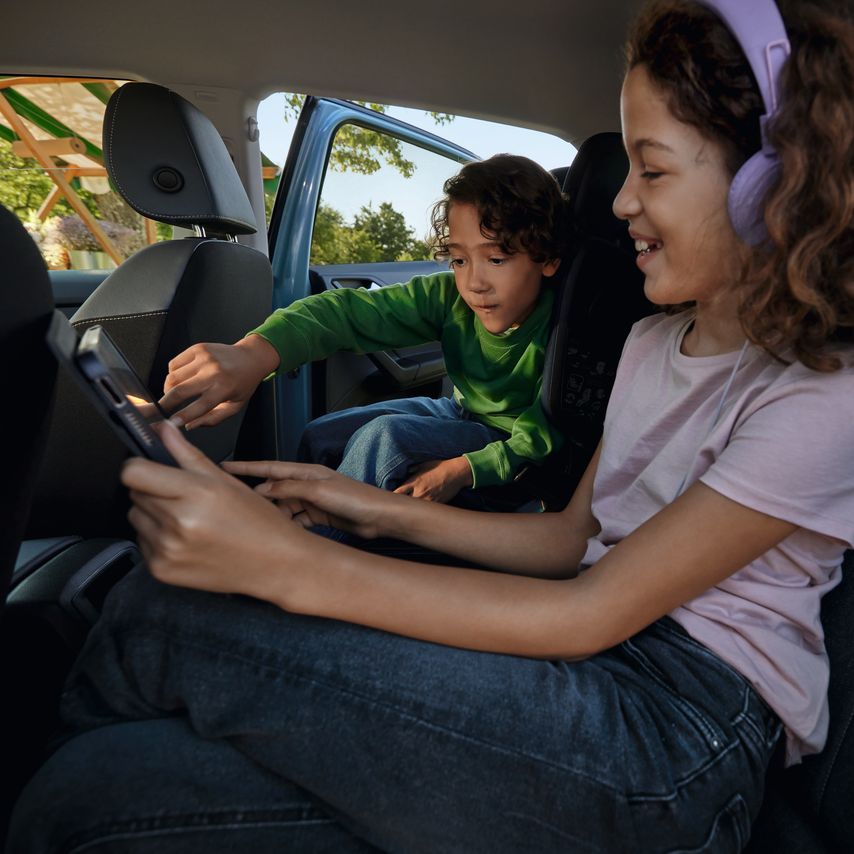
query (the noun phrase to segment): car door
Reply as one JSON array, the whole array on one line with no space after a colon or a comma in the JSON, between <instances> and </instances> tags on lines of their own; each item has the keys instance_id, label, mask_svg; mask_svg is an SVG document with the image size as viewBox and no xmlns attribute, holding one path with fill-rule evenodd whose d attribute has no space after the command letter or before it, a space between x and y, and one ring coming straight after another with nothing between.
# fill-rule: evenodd
<instances>
[{"instance_id":1,"label":"car door","mask_svg":"<svg viewBox=\"0 0 854 854\"><path fill-rule=\"evenodd\" d=\"M429 219L429 203L441 198L443 182L476 155L424 130L349 102L308 97L303 108L283 172L270 223L270 251L274 277L273 307L279 308L308 295L337 288L384 287L448 268L432 259L423 239ZM419 394L438 396L448 391L440 346L436 341L422 346L380 352L364 356L343 352L275 379L279 458L293 458L305 423L326 412L382 400ZM365 166L367 157L380 167ZM423 221L416 222L423 207ZM359 173L364 181L352 180Z\"/></svg>"}]
</instances>

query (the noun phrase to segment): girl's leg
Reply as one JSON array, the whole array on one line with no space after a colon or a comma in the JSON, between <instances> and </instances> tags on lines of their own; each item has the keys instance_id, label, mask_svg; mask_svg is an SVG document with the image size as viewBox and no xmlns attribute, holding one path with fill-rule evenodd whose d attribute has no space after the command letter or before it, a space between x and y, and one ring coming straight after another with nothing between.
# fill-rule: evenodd
<instances>
[{"instance_id":1,"label":"girl's leg","mask_svg":"<svg viewBox=\"0 0 854 854\"><path fill-rule=\"evenodd\" d=\"M64 744L38 772L17 804L7 850L16 854L40 854L44 852L106 852L124 854L149 851L164 854L287 851L310 852L367 852L376 850L352 836L308 793L257 764L223 740L202 740L183 716L114 724L85 732Z\"/></svg>"},{"instance_id":2,"label":"girl's leg","mask_svg":"<svg viewBox=\"0 0 854 854\"><path fill-rule=\"evenodd\" d=\"M764 772L779 726L741 677L669 623L660 623L619 647L581 662L543 661L458 650L338 622L290 615L262 602L168 587L135 570L115 589L74 670L63 703L64 718L78 731L128 720L183 714L201 738L226 740L255 763L310 792L353 834L386 851L465 852L583 851L587 852L738 851L744 845L761 798ZM122 762L107 755L64 769L67 786L85 786L98 777L102 761ZM50 822L48 794L43 799L46 822Z\"/></svg>"},{"instance_id":3,"label":"girl's leg","mask_svg":"<svg viewBox=\"0 0 854 854\"><path fill-rule=\"evenodd\" d=\"M435 399L424 397L418 397L386 401L364 406L353 407L319 417L308 424L301 438L297 454L298 461L322 464L334 468L339 467L346 445L355 432L379 416L400 414L421 415L440 417L457 417L460 407L450 398Z\"/></svg>"}]
</instances>

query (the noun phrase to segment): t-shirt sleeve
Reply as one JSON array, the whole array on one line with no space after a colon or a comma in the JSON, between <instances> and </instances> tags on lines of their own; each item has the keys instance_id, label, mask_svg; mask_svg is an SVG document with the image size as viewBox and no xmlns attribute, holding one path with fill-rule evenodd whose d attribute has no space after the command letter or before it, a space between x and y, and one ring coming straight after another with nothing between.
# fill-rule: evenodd
<instances>
[{"instance_id":1,"label":"t-shirt sleeve","mask_svg":"<svg viewBox=\"0 0 854 854\"><path fill-rule=\"evenodd\" d=\"M712 489L741 504L812 531L843 541L854 548L854 371L845 368L832 374L815 373L781 388L768 390L736 424L728 444L700 480Z\"/></svg>"},{"instance_id":2,"label":"t-shirt sleeve","mask_svg":"<svg viewBox=\"0 0 854 854\"><path fill-rule=\"evenodd\" d=\"M406 283L372 290L340 288L298 300L285 309L277 310L259 327L251 332L263 337L276 348L280 357L279 372L289 370L304 363L321 359L341 349L364 354L392 347L404 347L436 340L441 337L444 320L455 293L452 274L444 273L432 276L417 277Z\"/></svg>"},{"instance_id":3,"label":"t-shirt sleeve","mask_svg":"<svg viewBox=\"0 0 854 854\"><path fill-rule=\"evenodd\" d=\"M551 453L562 446L562 435L548 420L542 407L540 396L541 376L537 384L534 403L514 420L510 437L506 440L492 442L480 450L464 454L472 470L474 488L500 485L510 482L524 463L540 463Z\"/></svg>"}]
</instances>

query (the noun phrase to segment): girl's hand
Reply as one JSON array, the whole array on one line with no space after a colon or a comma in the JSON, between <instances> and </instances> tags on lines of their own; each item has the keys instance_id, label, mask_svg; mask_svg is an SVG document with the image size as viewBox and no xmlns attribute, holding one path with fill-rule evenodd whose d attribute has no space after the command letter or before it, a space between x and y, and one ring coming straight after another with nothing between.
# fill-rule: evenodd
<instances>
[{"instance_id":1,"label":"girl's hand","mask_svg":"<svg viewBox=\"0 0 854 854\"><path fill-rule=\"evenodd\" d=\"M168 366L169 372L164 383L164 395L158 403L168 413L178 410L173 420L185 425L189 429L217 424L239 411L263 379L278 367L280 359L276 349L259 335L252 334L233 345L206 343L193 345L170 361Z\"/></svg>"},{"instance_id":2,"label":"girl's hand","mask_svg":"<svg viewBox=\"0 0 854 854\"><path fill-rule=\"evenodd\" d=\"M133 506L127 516L138 534L139 546L152 574L165 583L223 593L239 593L267 599L271 588L275 586L281 602L287 602L289 593L298 583L299 568L310 563L304 556L312 538L299 526L284 518L279 510L236 479L228 475L187 441L173 425L165 422L158 428L162 441L182 468L175 468L134 457L125 463L120 479L129 488Z\"/></svg>"},{"instance_id":3,"label":"girl's hand","mask_svg":"<svg viewBox=\"0 0 854 854\"><path fill-rule=\"evenodd\" d=\"M462 488L472 486L473 480L471 468L465 457L461 456L453 459L429 461L415 467L410 477L393 492L400 494L404 494L430 501L445 503L453 499Z\"/></svg>"},{"instance_id":4,"label":"girl's hand","mask_svg":"<svg viewBox=\"0 0 854 854\"><path fill-rule=\"evenodd\" d=\"M352 479L324 466L289 462L267 461L229 461L222 464L224 470L237 475L247 475L266 478L265 482L255 487L256 493L275 502L295 521L307 528L316 525L332 526L369 540L383 534L381 523L395 513L399 503L391 493Z\"/></svg>"}]
</instances>

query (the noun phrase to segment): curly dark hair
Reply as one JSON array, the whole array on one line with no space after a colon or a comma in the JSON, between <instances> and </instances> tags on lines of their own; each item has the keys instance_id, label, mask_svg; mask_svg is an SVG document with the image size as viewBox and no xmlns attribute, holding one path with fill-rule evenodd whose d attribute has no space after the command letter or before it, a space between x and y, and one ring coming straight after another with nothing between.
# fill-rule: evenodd
<instances>
[{"instance_id":1,"label":"curly dark hair","mask_svg":"<svg viewBox=\"0 0 854 854\"><path fill-rule=\"evenodd\" d=\"M444 198L434 205L431 216L433 252L437 259L447 257L449 236L448 216L451 206L456 203L475 205L480 215L480 228L485 237L494 238L505 253L526 252L535 263L561 258L567 229L567 205L556 180L551 174L529 158L507 154L497 154L485 160L468 163L455 175L447 180L443 186Z\"/></svg>"},{"instance_id":2,"label":"curly dark hair","mask_svg":"<svg viewBox=\"0 0 854 854\"><path fill-rule=\"evenodd\" d=\"M790 347L799 361L816 371L834 371L842 365L835 351L839 340L850 341L854 318L854 89L854 23L849 5L821 0L777 0L793 50L781 74L781 105L767 129L768 139L779 154L782 166L779 179L770 186L764 200L764 219L770 239L755 249L743 249L743 268L739 286L739 317L748 338L779 359ZM724 146L732 174L760 147L759 117L764 111L761 96L744 54L718 15L691 0L656 0L647 5L635 23L626 47L628 69L642 64L667 99L672 115Z\"/></svg>"}]
</instances>

